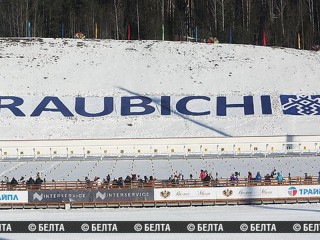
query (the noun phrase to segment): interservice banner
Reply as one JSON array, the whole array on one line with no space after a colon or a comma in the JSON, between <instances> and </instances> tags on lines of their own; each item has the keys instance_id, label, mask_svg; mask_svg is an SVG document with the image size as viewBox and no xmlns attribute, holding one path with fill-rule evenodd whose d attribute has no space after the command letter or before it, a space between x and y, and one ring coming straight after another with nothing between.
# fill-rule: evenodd
<instances>
[{"instance_id":1,"label":"interservice banner","mask_svg":"<svg viewBox=\"0 0 320 240\"><path fill-rule=\"evenodd\" d=\"M46 203L55 202L59 203L66 202L64 203L73 202L113 202L126 201L130 202L139 201L153 201L154 197L153 189L110 189L106 190L102 189L100 190L53 190L31 191L29 193L29 202L37 202Z\"/></svg>"}]
</instances>

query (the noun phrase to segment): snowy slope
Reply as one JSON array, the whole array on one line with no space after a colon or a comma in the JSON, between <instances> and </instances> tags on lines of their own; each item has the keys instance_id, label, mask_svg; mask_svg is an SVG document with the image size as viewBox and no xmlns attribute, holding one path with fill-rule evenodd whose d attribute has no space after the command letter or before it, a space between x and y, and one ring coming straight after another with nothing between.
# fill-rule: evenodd
<instances>
[{"instance_id":1,"label":"snowy slope","mask_svg":"<svg viewBox=\"0 0 320 240\"><path fill-rule=\"evenodd\" d=\"M320 119L319 115L309 116L283 115L279 95L319 95L320 54L315 52L276 48L221 44L217 45L173 42L92 40L58 39L0 39L0 96L13 96L23 99L24 103L17 107L24 113L25 117L15 116L8 108L2 108L0 114L0 139L6 140L13 139L131 138L186 137L248 136L293 135L320 135ZM122 97L137 95L147 96L152 99L151 105L155 110L152 114L137 116L121 116ZM42 111L40 115L35 117L30 116L45 96L57 97L74 116L66 117L59 112ZM87 113L101 112L103 108L103 97L113 97L114 111L108 115L97 117L84 117L75 112L75 97L85 97ZM243 108L228 108L226 116L217 116L217 99L220 95L227 98L227 104L243 104L243 96L252 96L254 104L254 114L245 116ZM179 100L188 96L206 96L209 100L193 100L185 105L191 112L200 112L211 111L208 115L194 116L178 113L177 106ZM159 103L161 96L170 96L170 107L172 112L168 115L162 115ZM272 114L262 114L260 99L262 95L270 97ZM57 109L56 105L50 102L43 109ZM12 100L2 99L0 104L5 105L11 104Z\"/></svg>"}]
</instances>

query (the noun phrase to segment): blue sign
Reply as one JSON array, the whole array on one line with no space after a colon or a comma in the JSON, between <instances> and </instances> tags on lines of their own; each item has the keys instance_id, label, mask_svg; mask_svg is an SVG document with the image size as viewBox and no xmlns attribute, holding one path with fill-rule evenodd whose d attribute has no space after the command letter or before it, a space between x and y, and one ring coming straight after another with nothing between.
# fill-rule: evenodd
<instances>
[{"instance_id":1,"label":"blue sign","mask_svg":"<svg viewBox=\"0 0 320 240\"><path fill-rule=\"evenodd\" d=\"M320 195L320 188L307 188L303 189L299 189L300 196L301 195Z\"/></svg>"},{"instance_id":2,"label":"blue sign","mask_svg":"<svg viewBox=\"0 0 320 240\"><path fill-rule=\"evenodd\" d=\"M282 106L283 113L286 115L320 115L320 95L307 95L309 96L303 95L281 95L280 98Z\"/></svg>"},{"instance_id":3,"label":"blue sign","mask_svg":"<svg viewBox=\"0 0 320 240\"><path fill-rule=\"evenodd\" d=\"M33 117L37 117L48 114L52 117L74 117L79 116L91 118L109 116L135 116L156 115L165 116L177 114L187 116L233 116L272 115L275 107L279 105L271 102L276 100L269 95L254 96L250 95L240 96L203 96L199 95L189 96L163 96L155 97L136 95L135 96L109 97L78 97L36 96L27 96L23 97L13 96L0 96L0 116ZM320 95L280 95L281 108L284 115L320 115ZM277 112L279 115L279 108Z\"/></svg>"}]
</instances>

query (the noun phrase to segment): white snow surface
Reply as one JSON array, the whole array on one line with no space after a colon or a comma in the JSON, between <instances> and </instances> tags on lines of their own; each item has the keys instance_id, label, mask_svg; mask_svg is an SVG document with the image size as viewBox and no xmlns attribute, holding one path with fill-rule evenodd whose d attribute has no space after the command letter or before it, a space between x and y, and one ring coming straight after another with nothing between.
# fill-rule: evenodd
<instances>
[{"instance_id":1,"label":"white snow surface","mask_svg":"<svg viewBox=\"0 0 320 240\"><path fill-rule=\"evenodd\" d=\"M0 120L0 140L27 139L64 139L127 138L192 137L243 136L300 135L320 135L320 118L316 116L291 116L282 114L279 97L280 94L309 95L319 95L320 54L315 52L281 48L222 44L200 44L185 42L137 41L54 39L0 39L0 96L19 96L25 101L20 107L26 117L16 117L7 109L1 109ZM244 116L243 109L231 110L226 117L216 116L215 102L216 96L226 96L229 103L241 103L244 95L251 95L257 100L263 95L270 95L273 109L273 115L263 115L257 110L254 115ZM188 107L199 111L210 110L212 114L204 116L182 116L175 113L165 117L159 114L159 106L155 103L162 96L171 96L173 112L177 100L182 97L194 95L210 97L211 101L196 101ZM145 116L120 116L120 97L136 95L149 96L154 100L152 104L157 109L157 113ZM44 112L38 117L30 117L31 113L45 96L57 96L75 116L66 118L59 112ZM114 113L100 117L84 117L76 114L74 98L80 96L88 99L87 103L88 112L98 112L102 110L103 97L114 97ZM10 104L3 100L3 104Z\"/></svg>"}]
</instances>

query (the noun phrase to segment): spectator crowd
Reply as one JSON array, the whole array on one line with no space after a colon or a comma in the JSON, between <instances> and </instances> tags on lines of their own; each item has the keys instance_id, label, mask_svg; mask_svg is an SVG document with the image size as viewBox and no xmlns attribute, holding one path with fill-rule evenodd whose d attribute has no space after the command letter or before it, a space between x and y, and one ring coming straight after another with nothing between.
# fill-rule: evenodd
<instances>
[{"instance_id":1,"label":"spectator crowd","mask_svg":"<svg viewBox=\"0 0 320 240\"><path fill-rule=\"evenodd\" d=\"M263 177L259 171L255 175L249 170L245 178L240 179L240 172L235 172L231 174L229 178L218 178L218 174L217 172L215 178L206 170L200 170L199 180L203 182L208 182L213 181L217 182L222 180L227 181L228 184L233 185L237 185L239 182L239 180L247 182L249 184L258 184L262 182L265 184L269 184L273 182L280 184L286 181L290 183L292 179L290 172L286 178L283 176L281 171L279 172L274 167L270 174L268 173ZM79 178L76 182L80 183L84 182L88 188L89 187L97 186L98 187L109 186L109 185L121 187L127 185L131 183L150 184L154 183L157 179L152 176L147 177L147 176L142 177L136 174L132 174L123 179L122 177L111 179L110 173L105 178L101 179L96 176L92 181L86 176L82 182ZM1 183L6 185L10 189L14 188L19 185L25 185L27 189L34 189L41 188L42 183L46 183L46 178L42 179L39 171L34 179L31 175L27 181L23 176L18 180L13 176L11 180L5 175ZM161 180L161 182L178 184L187 181L197 181L197 179L194 179L192 174L189 175L189 179L185 179L184 174L175 172L175 174L170 176L167 180ZM305 177L298 177L299 179L304 181L304 183L309 183L313 181L313 177L305 173ZM317 182L320 183L320 172L318 172ZM53 178L51 182L56 182Z\"/></svg>"}]
</instances>

